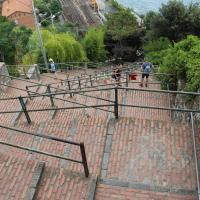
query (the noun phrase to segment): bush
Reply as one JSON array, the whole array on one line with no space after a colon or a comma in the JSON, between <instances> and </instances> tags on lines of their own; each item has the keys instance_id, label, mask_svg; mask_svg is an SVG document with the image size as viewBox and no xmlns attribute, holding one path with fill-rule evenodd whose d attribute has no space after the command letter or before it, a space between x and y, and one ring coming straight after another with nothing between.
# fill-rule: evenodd
<instances>
[{"instance_id":1,"label":"bush","mask_svg":"<svg viewBox=\"0 0 200 200\"><path fill-rule=\"evenodd\" d=\"M200 38L199 38L195 36L188 36L187 39L183 40L180 42L174 44L174 47L169 48L166 52L160 67L159 71L163 73L172 73L176 75L172 80L166 77L164 81L169 83L179 80L177 79L182 79L186 80L186 85L184 89L187 91L197 91L200 85Z\"/></svg>"},{"instance_id":2,"label":"bush","mask_svg":"<svg viewBox=\"0 0 200 200\"><path fill-rule=\"evenodd\" d=\"M106 59L106 55L107 53L104 46L104 37L105 33L103 29L101 28L96 29L94 28L90 28L83 39L82 42L83 47L86 53L87 57L90 61L94 61L96 62L103 61Z\"/></svg>"}]
</instances>

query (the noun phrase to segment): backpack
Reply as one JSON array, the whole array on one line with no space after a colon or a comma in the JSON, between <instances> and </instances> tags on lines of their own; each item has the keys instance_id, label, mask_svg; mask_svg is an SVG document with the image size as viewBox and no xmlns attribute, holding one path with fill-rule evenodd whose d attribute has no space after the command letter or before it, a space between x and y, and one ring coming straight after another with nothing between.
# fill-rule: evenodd
<instances>
[{"instance_id":1,"label":"backpack","mask_svg":"<svg viewBox=\"0 0 200 200\"><path fill-rule=\"evenodd\" d=\"M148 73L147 74L151 72L151 67L148 63L148 66L147 64L144 70L144 73Z\"/></svg>"}]
</instances>

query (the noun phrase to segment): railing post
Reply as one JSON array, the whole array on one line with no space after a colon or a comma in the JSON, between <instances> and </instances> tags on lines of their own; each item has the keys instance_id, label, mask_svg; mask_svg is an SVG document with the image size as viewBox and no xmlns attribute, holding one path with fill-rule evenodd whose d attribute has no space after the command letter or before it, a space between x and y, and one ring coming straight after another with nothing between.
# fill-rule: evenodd
<instances>
[{"instance_id":1,"label":"railing post","mask_svg":"<svg viewBox=\"0 0 200 200\"><path fill-rule=\"evenodd\" d=\"M129 75L128 71L124 72L126 73L126 87L128 87Z\"/></svg>"},{"instance_id":2,"label":"railing post","mask_svg":"<svg viewBox=\"0 0 200 200\"><path fill-rule=\"evenodd\" d=\"M97 74L99 73L95 72L96 82L98 80L97 76L99 75Z\"/></svg>"},{"instance_id":3,"label":"railing post","mask_svg":"<svg viewBox=\"0 0 200 200\"><path fill-rule=\"evenodd\" d=\"M91 86L93 86L91 74L90 76L89 74Z\"/></svg>"},{"instance_id":4,"label":"railing post","mask_svg":"<svg viewBox=\"0 0 200 200\"><path fill-rule=\"evenodd\" d=\"M18 97L18 99L21 105L23 111L27 120L28 124L32 123L31 122L31 120L26 108L26 106L24 102L22 97L20 97L22 96Z\"/></svg>"},{"instance_id":5,"label":"railing post","mask_svg":"<svg viewBox=\"0 0 200 200\"><path fill-rule=\"evenodd\" d=\"M115 87L115 95L114 108L114 114L116 119L118 119L119 115L118 114L118 87Z\"/></svg>"},{"instance_id":6,"label":"railing post","mask_svg":"<svg viewBox=\"0 0 200 200\"><path fill-rule=\"evenodd\" d=\"M71 87L69 79L67 82L68 84L69 92L70 90L71 92ZM72 94L70 91L70 97L72 98Z\"/></svg>"},{"instance_id":7,"label":"railing post","mask_svg":"<svg viewBox=\"0 0 200 200\"><path fill-rule=\"evenodd\" d=\"M80 148L82 159L83 164L84 168L85 176L88 177L89 175L89 171L87 163L86 155L85 150L84 143L80 143Z\"/></svg>"},{"instance_id":8,"label":"railing post","mask_svg":"<svg viewBox=\"0 0 200 200\"><path fill-rule=\"evenodd\" d=\"M171 103L170 94L168 92L168 100L169 108L171 108ZM170 118L172 121L172 111L170 109ZM170 91L169 86L169 84L167 84L167 90Z\"/></svg>"},{"instance_id":9,"label":"railing post","mask_svg":"<svg viewBox=\"0 0 200 200\"><path fill-rule=\"evenodd\" d=\"M50 85L47 85L47 91L48 91L51 103L51 106L54 107L55 107L55 106L52 95L51 96L51 92Z\"/></svg>"},{"instance_id":10,"label":"railing post","mask_svg":"<svg viewBox=\"0 0 200 200\"><path fill-rule=\"evenodd\" d=\"M23 72L25 76L26 78L27 76L26 71L24 67L22 67Z\"/></svg>"},{"instance_id":11,"label":"railing post","mask_svg":"<svg viewBox=\"0 0 200 200\"><path fill-rule=\"evenodd\" d=\"M30 96L30 92L28 86L26 86L26 90L30 100L32 99Z\"/></svg>"},{"instance_id":12,"label":"railing post","mask_svg":"<svg viewBox=\"0 0 200 200\"><path fill-rule=\"evenodd\" d=\"M81 83L79 75L78 77L78 82L80 91L81 89Z\"/></svg>"},{"instance_id":13,"label":"railing post","mask_svg":"<svg viewBox=\"0 0 200 200\"><path fill-rule=\"evenodd\" d=\"M38 81L40 81L40 75L39 66L37 65L35 65L36 76L37 76Z\"/></svg>"}]
</instances>

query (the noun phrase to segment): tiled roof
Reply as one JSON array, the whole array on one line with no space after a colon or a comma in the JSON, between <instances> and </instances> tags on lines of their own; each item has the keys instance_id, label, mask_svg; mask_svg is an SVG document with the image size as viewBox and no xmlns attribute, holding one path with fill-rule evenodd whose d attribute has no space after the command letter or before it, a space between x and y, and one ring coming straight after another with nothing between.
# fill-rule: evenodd
<instances>
[{"instance_id":1,"label":"tiled roof","mask_svg":"<svg viewBox=\"0 0 200 200\"><path fill-rule=\"evenodd\" d=\"M2 11L2 15L7 17L11 15L16 12L31 13L32 13L32 7L31 0L5 0L3 3Z\"/></svg>"}]
</instances>

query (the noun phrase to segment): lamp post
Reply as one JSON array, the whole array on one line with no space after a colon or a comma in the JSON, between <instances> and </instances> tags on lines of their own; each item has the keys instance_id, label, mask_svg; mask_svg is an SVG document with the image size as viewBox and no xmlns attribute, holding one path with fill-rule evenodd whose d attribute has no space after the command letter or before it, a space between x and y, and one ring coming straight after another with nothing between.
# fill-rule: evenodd
<instances>
[{"instance_id":1,"label":"lamp post","mask_svg":"<svg viewBox=\"0 0 200 200\"><path fill-rule=\"evenodd\" d=\"M34 4L33 0L32 1L33 16L34 15L36 29L39 42L40 47L43 57L46 69L48 70L48 64L46 54L43 43L40 31L40 29L38 24L38 20L36 12L34 5Z\"/></svg>"}]
</instances>

